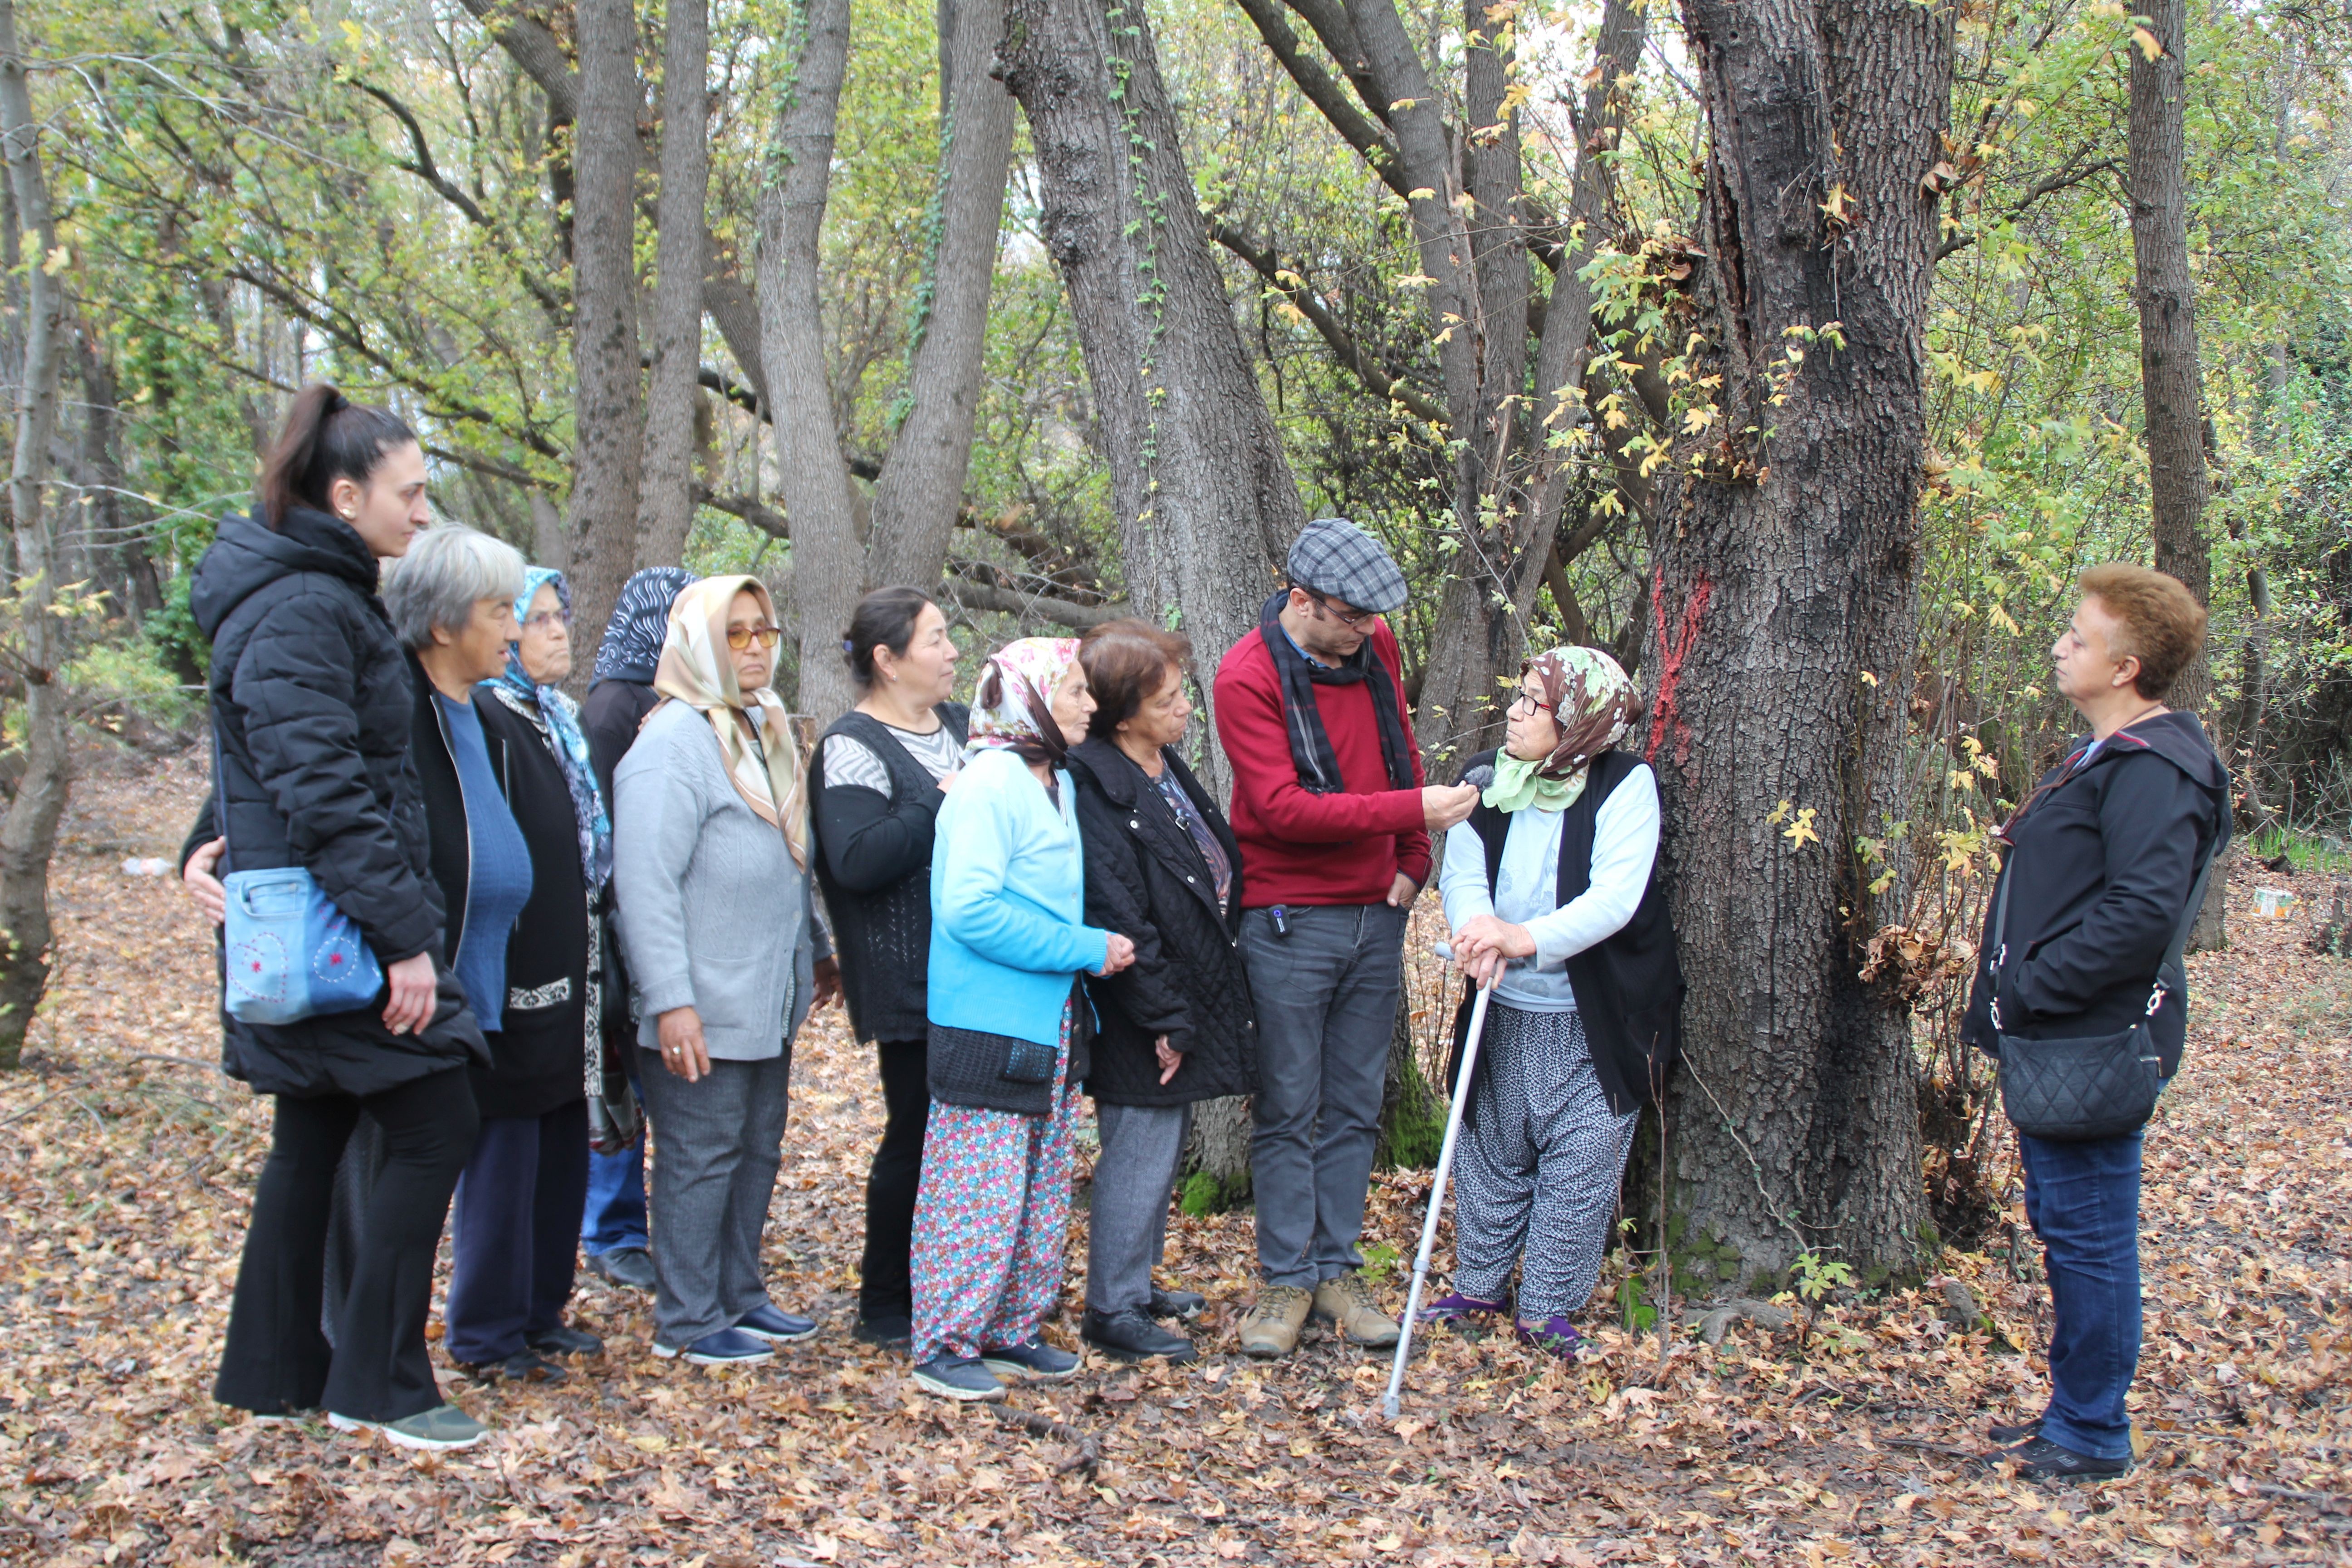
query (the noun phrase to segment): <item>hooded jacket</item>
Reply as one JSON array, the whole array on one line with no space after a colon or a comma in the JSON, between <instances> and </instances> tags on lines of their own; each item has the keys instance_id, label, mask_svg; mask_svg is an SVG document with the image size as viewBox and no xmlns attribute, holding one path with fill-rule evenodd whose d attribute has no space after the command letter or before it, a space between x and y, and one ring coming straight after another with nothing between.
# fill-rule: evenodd
<instances>
[{"instance_id":1,"label":"hooded jacket","mask_svg":"<svg viewBox=\"0 0 2352 1568\"><path fill-rule=\"evenodd\" d=\"M2229 797L2229 777L2194 714L2168 711L2117 731L2084 763L2085 737L2044 780L2063 780L2032 802L2015 824L2001 880L2011 882L2003 942L2009 956L1997 979L2002 1026L1996 1031L1989 1009L1994 994L1992 919L2000 884L1989 904L1962 1038L1981 1049L1993 1050L1997 1032L2025 1038L2085 1038L2115 1034L2147 1017L2166 1077L2178 1070L2185 1042L2188 995L2184 974L2168 973L2165 993L2152 1012L2148 1003L2203 859L2222 822Z\"/></svg>"},{"instance_id":2,"label":"hooded jacket","mask_svg":"<svg viewBox=\"0 0 2352 1568\"><path fill-rule=\"evenodd\" d=\"M219 755L215 803L230 844L221 874L299 865L354 922L386 967L421 952L433 952L441 981L435 1018L417 1035L394 1036L382 1021L381 1004L283 1026L249 1026L225 1016L225 1068L261 1093L368 1095L488 1055L458 983L439 961L445 912L430 874L425 810L409 745L415 703L404 656L376 592L377 564L354 530L327 513L297 506L276 531L252 518L228 518L194 571L190 607L214 645L208 686Z\"/></svg>"}]
</instances>

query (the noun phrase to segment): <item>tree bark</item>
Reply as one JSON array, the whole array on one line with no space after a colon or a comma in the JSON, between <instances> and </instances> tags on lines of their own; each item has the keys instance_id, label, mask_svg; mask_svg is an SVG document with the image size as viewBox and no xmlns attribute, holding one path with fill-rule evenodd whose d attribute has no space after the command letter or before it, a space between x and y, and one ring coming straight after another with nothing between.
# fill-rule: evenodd
<instances>
[{"instance_id":1,"label":"tree bark","mask_svg":"<svg viewBox=\"0 0 2352 1568\"><path fill-rule=\"evenodd\" d=\"M654 359L647 401L641 521L636 566L679 565L696 512L694 418L700 363L705 274L709 264L706 215L709 163L707 128L709 47L708 0L666 0L656 280L653 310Z\"/></svg>"},{"instance_id":2,"label":"tree bark","mask_svg":"<svg viewBox=\"0 0 2352 1568\"><path fill-rule=\"evenodd\" d=\"M1651 541L1654 575L1647 749L1658 773L1669 831L1664 853L1686 976L1685 1067L1673 1090L1672 1196L1733 1278L1773 1273L1804 1249L1843 1257L1860 1269L1917 1264L1923 1208L1915 1058L1905 1002L1858 980L1863 943L1898 907L1899 891L1873 897L1854 847L1857 835L1885 836L1897 811L1916 607L1917 499L1924 451L1923 344L1937 234L1936 205L1920 182L1941 155L1954 58L1950 14L1897 0L1685 0L1685 19L1710 132L1704 178L1696 374L1721 374L1716 424L1687 445ZM1835 324L1843 342L1812 342L1801 366L1785 359L1790 331Z\"/></svg>"},{"instance_id":3,"label":"tree bark","mask_svg":"<svg viewBox=\"0 0 2352 1568\"><path fill-rule=\"evenodd\" d=\"M578 625L603 627L635 561L644 428L635 262L638 88L635 12L628 0L580 0L576 7L580 117L576 127L573 240L575 401L568 572ZM569 684L584 691L590 661L581 660Z\"/></svg>"},{"instance_id":4,"label":"tree bark","mask_svg":"<svg viewBox=\"0 0 2352 1568\"><path fill-rule=\"evenodd\" d=\"M57 232L39 155L38 131L17 39L14 0L0 0L0 139L26 271L9 493L18 581L18 639L25 687L25 772L0 829L0 1069L16 1068L48 977L52 931L47 896L48 869L71 778L63 670L69 656L65 621L49 612L55 600L56 519L45 503L51 443L57 427L64 311Z\"/></svg>"}]
</instances>

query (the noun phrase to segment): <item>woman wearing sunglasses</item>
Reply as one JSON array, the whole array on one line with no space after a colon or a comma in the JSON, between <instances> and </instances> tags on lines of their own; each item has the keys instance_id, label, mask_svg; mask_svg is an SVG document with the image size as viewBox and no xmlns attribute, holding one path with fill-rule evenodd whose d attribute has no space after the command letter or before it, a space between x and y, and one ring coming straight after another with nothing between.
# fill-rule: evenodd
<instances>
[{"instance_id":1,"label":"woman wearing sunglasses","mask_svg":"<svg viewBox=\"0 0 2352 1568\"><path fill-rule=\"evenodd\" d=\"M793 1037L809 1011L839 990L830 943L809 895L808 808L802 764L783 705L769 687L779 633L768 591L755 578L728 575L691 584L674 601L654 684L664 701L615 771L614 871L620 933L640 1012L641 1084L660 1151L650 1215L656 1290L656 1354L710 1365L768 1361L772 1344L811 1337L817 1324L770 1302L758 1269L760 1240L782 1156Z\"/></svg>"}]
</instances>

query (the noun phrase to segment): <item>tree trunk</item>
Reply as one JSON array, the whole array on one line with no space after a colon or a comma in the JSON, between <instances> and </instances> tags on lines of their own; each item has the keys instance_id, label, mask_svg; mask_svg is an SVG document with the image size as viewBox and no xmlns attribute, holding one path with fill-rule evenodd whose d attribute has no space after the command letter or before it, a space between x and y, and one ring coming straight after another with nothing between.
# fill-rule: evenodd
<instances>
[{"instance_id":1,"label":"tree trunk","mask_svg":"<svg viewBox=\"0 0 2352 1568\"><path fill-rule=\"evenodd\" d=\"M1863 943L1899 903L1866 891L1855 837L1884 835L1896 816L1916 608L1917 500L1924 447L1923 359L1937 213L1921 181L1940 156L1953 65L1950 14L1892 0L1685 0L1685 25L1707 117L1696 374L1722 375L1716 423L1688 447L1651 540L1654 574L1649 747L1670 826L1664 855L1689 988L1685 1016L1686 1066L1673 1091L1673 1196L1732 1278L1777 1272L1803 1249L1842 1256L1859 1269L1916 1265L1923 1214L1916 1062L1905 1003L1858 980ZM1843 346L1823 338L1791 369L1789 331L1835 324Z\"/></svg>"},{"instance_id":2,"label":"tree trunk","mask_svg":"<svg viewBox=\"0 0 2352 1568\"><path fill-rule=\"evenodd\" d=\"M577 625L602 629L635 561L643 435L635 257L638 87L635 13L628 0L580 0L576 7L580 112L576 136L573 216L575 412L568 569ZM584 692L590 661L581 660L569 684Z\"/></svg>"},{"instance_id":3,"label":"tree trunk","mask_svg":"<svg viewBox=\"0 0 2352 1568\"><path fill-rule=\"evenodd\" d=\"M71 784L66 694L59 684L68 654L66 621L49 612L54 600L55 515L45 504L51 441L57 428L64 303L54 257L58 243L38 150L39 134L16 35L14 0L0 0L0 123L10 194L26 266L9 495L19 584L18 633L25 686L25 772L0 830L0 1069L16 1068L48 977L52 933L47 896L49 864Z\"/></svg>"},{"instance_id":4,"label":"tree trunk","mask_svg":"<svg viewBox=\"0 0 2352 1568\"><path fill-rule=\"evenodd\" d=\"M941 5L942 145L932 254L926 269L927 308L918 321L906 416L894 437L873 494L868 575L873 584L929 587L940 582L950 534L961 509L982 382L987 316L1016 117L1015 101L991 69L1003 30L1003 0L960 0Z\"/></svg>"},{"instance_id":5,"label":"tree trunk","mask_svg":"<svg viewBox=\"0 0 2352 1568\"><path fill-rule=\"evenodd\" d=\"M1010 0L999 70L1027 114L1041 176L1043 237L1064 278L1097 405L1131 604L1157 607L1195 644L1203 702L1213 703L1209 677L1228 647L1252 628L1305 514L1213 259L1144 10L1133 0ZM1203 773L1220 799L1231 787L1221 751L1202 745Z\"/></svg>"},{"instance_id":6,"label":"tree trunk","mask_svg":"<svg viewBox=\"0 0 2352 1568\"><path fill-rule=\"evenodd\" d=\"M696 513L694 417L701 352L709 171L708 115L708 0L666 0L656 280L653 309L654 357L646 417L645 482L635 565L679 565Z\"/></svg>"},{"instance_id":7,"label":"tree trunk","mask_svg":"<svg viewBox=\"0 0 2352 1568\"><path fill-rule=\"evenodd\" d=\"M792 89L775 130L776 173L761 195L758 281L764 369L774 407L778 488L792 531L793 574L799 626L798 710L814 718L820 729L848 708L856 697L839 647L843 629L866 587L865 561L826 381L818 266L840 94L849 49L849 0L811 0L796 13Z\"/></svg>"}]
</instances>

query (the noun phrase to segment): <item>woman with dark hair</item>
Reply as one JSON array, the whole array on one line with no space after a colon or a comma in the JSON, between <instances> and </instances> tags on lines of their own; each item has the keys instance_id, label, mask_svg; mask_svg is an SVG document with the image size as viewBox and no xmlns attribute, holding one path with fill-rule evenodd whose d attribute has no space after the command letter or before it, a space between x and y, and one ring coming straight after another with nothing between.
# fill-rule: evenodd
<instances>
[{"instance_id":1,"label":"woman with dark hair","mask_svg":"<svg viewBox=\"0 0 2352 1568\"><path fill-rule=\"evenodd\" d=\"M969 710L951 700L958 653L940 607L914 588L877 590L861 600L843 637L844 656L862 693L855 708L828 728L820 744L814 783L815 868L835 929L852 1029L857 1039L875 1041L887 1120L868 1177L857 1337L873 1343L903 1344L913 1332L908 1254L928 1109L925 967L930 940L929 873L938 815L961 763Z\"/></svg>"},{"instance_id":2,"label":"woman with dark hair","mask_svg":"<svg viewBox=\"0 0 2352 1568\"><path fill-rule=\"evenodd\" d=\"M400 418L317 384L299 394L266 462L254 517L228 519L196 569L190 606L213 645L209 688L218 761L215 802L227 844L224 872L299 866L359 929L385 973L385 992L370 1006L272 1026L224 1018L226 1070L277 1101L272 1149L258 1179L215 1397L272 1419L322 1406L339 1429L376 1429L402 1447L446 1449L478 1443L485 1429L440 1397L425 1340L435 1254L452 1190L476 1140L477 1116L465 1068L488 1059L482 1036L455 974L439 961L446 913L431 873L425 802L410 752L414 702L407 662L377 589L379 562L401 556L430 520L422 449ZM370 1186L331 1349L321 1326L326 1238L336 1164L362 1111L383 1128L385 1163Z\"/></svg>"},{"instance_id":3,"label":"woman with dark hair","mask_svg":"<svg viewBox=\"0 0 2352 1568\"><path fill-rule=\"evenodd\" d=\"M1193 1317L1204 1303L1195 1292L1160 1292L1151 1283L1194 1102L1256 1091L1256 1026L1248 979L1237 943L1242 908L1241 854L1227 820L1177 752L1192 709L1183 689L1190 641L1139 621L1124 619L1096 627L1082 640L1080 658L1097 704L1086 740L1069 752L1085 855L1087 920L1131 936L1136 960L1116 976L1087 983L1098 1021L1085 1087L1095 1100L1101 1142L1091 1190L1085 1341L1116 1359L1132 1362L1157 1355L1180 1363L1195 1359L1194 1344L1153 1320Z\"/></svg>"},{"instance_id":4,"label":"woman with dark hair","mask_svg":"<svg viewBox=\"0 0 2352 1568\"><path fill-rule=\"evenodd\" d=\"M1086 923L1082 848L1065 760L1092 710L1075 639L1023 638L992 654L981 680L963 772L940 813L929 881L932 923L927 997L930 1098L912 1245L914 1381L927 1391L953 1400L1002 1400L1003 1377L1064 1379L1076 1372L1079 1357L1044 1342L1038 1331L1059 1294L1069 1202L1075 1086L1087 1074L1086 1038L1073 1025L1090 1016L1076 983L1080 973L1116 973L1134 957L1129 938Z\"/></svg>"}]
</instances>

